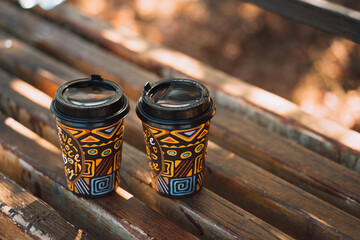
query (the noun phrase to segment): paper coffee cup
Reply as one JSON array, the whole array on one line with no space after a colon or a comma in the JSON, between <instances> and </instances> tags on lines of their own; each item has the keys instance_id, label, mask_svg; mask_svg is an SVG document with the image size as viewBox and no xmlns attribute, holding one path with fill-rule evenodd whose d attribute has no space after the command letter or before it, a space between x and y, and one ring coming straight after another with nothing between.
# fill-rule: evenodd
<instances>
[{"instance_id":1,"label":"paper coffee cup","mask_svg":"<svg viewBox=\"0 0 360 240\"><path fill-rule=\"evenodd\" d=\"M68 188L74 193L83 197L99 197L114 191L118 185L120 180L120 175L119 173L121 160L124 129L124 119L129 111L129 106L127 98L120 87L113 82L103 79L98 75L92 75L90 79L81 79L70 81L59 87L51 104L50 111L54 114L56 121L60 146L65 167L65 172Z\"/></svg>"},{"instance_id":2,"label":"paper coffee cup","mask_svg":"<svg viewBox=\"0 0 360 240\"><path fill-rule=\"evenodd\" d=\"M150 84L146 84L142 95L137 104L136 109L138 117L142 120L147 154L153 188L159 193L168 197L185 197L200 191L203 182L205 161L210 123L210 119L215 115L215 104L206 87L196 81L188 79L169 79Z\"/></svg>"}]
</instances>

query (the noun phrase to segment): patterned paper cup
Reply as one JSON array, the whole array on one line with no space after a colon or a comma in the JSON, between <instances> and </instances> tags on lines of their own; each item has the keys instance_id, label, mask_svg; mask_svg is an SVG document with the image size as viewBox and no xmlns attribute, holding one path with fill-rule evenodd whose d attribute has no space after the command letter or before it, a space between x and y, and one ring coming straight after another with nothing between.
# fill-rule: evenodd
<instances>
[{"instance_id":1,"label":"patterned paper cup","mask_svg":"<svg viewBox=\"0 0 360 240\"><path fill-rule=\"evenodd\" d=\"M65 171L68 188L74 193L83 197L99 197L114 191L119 184L120 176L119 172L121 160L123 135L124 131L124 119L128 112L129 108L127 97L123 94L121 88L116 84L107 80L103 80L99 75L92 75L91 79L85 79L73 80L63 85L57 90L56 95L52 102L50 110L55 115L60 146L62 151L62 156L65 166Z\"/></svg>"},{"instance_id":2,"label":"patterned paper cup","mask_svg":"<svg viewBox=\"0 0 360 240\"><path fill-rule=\"evenodd\" d=\"M215 104L208 91L202 84L188 79L170 79L157 82L151 85L147 84L144 89L142 97L138 100L136 111L139 117L143 122L144 136L153 188L159 193L165 196L178 198L189 196L199 191L202 186L210 120L215 115Z\"/></svg>"}]
</instances>

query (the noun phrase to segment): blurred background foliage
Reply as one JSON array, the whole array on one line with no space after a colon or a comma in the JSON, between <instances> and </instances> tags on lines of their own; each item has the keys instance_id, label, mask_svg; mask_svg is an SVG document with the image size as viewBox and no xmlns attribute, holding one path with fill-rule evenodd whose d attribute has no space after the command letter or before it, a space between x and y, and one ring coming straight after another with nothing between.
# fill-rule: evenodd
<instances>
[{"instance_id":1,"label":"blurred background foliage","mask_svg":"<svg viewBox=\"0 0 360 240\"><path fill-rule=\"evenodd\" d=\"M116 27L124 27L136 32L152 42L163 45L184 53L251 84L255 85L285 98L299 105L301 109L312 114L329 118L347 127L360 131L360 45L340 37L332 35L264 10L248 3L235 0L224 0L220 1L212 0L67 0L77 7L86 15L106 20ZM332 1L353 9L360 10L360 0L334 0Z\"/></svg>"}]
</instances>

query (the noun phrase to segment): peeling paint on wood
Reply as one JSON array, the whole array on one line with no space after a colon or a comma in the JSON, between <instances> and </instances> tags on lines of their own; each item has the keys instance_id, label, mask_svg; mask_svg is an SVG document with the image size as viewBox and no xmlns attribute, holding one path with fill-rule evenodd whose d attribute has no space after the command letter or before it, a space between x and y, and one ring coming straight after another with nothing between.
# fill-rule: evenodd
<instances>
[{"instance_id":1,"label":"peeling paint on wood","mask_svg":"<svg viewBox=\"0 0 360 240\"><path fill-rule=\"evenodd\" d=\"M3 213L11 218L12 221L16 224L21 227L26 228L26 232L31 234L38 238L43 240L47 240L51 239L49 236L40 230L34 227L31 222L26 221L22 216L21 212L18 213L11 208L7 206L0 203L2 213Z\"/></svg>"}]
</instances>

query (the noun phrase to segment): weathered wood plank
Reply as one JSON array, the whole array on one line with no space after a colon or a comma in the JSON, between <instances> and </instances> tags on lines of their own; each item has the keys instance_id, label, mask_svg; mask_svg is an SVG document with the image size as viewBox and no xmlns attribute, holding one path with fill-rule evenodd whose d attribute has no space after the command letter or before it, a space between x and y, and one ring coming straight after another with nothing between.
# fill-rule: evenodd
<instances>
[{"instance_id":1,"label":"weathered wood plank","mask_svg":"<svg viewBox=\"0 0 360 240\"><path fill-rule=\"evenodd\" d=\"M10 76L1 70L0 71L0 110L7 115L15 117L20 122L25 123L28 128L32 128L38 135L46 139L56 146L58 146L58 140L55 128L55 121L48 123L49 115L50 114L49 109L51 101L50 97L28 83L14 77L10 82ZM33 112L31 116L26 112ZM49 92L54 92L50 89L48 89ZM21 95L21 98L17 97ZM17 100L21 99L21 101Z\"/></svg>"},{"instance_id":2,"label":"weathered wood plank","mask_svg":"<svg viewBox=\"0 0 360 240\"><path fill-rule=\"evenodd\" d=\"M359 233L354 233L353 225L360 224L359 220L341 211L271 174L235 155L210 142L207 160L208 173L205 181L206 186L226 197L233 202L287 232L299 238L329 238L351 236ZM149 205L162 212L171 216L177 220L182 217L180 209L190 209L182 204L169 203L167 199L161 197L150 190L148 185L150 182L144 156L135 151L129 151L129 147L123 151L125 155L122 166L123 183L127 184L134 194ZM127 123L132 122L134 128L127 132L127 140L138 147L142 145L136 135L141 134L141 124L132 113L126 119ZM195 208L188 212L195 213L200 210ZM201 229L207 229L207 225L201 223ZM215 199L210 194L204 199ZM17 101L21 101L20 97L12 96ZM189 201L188 206L196 203ZM191 218L198 219L198 214ZM357 174L347 169L351 174ZM52 121L49 116L48 123ZM174 217L173 213L179 213ZM30 110L28 114L32 114Z\"/></svg>"},{"instance_id":3,"label":"weathered wood plank","mask_svg":"<svg viewBox=\"0 0 360 240\"><path fill-rule=\"evenodd\" d=\"M176 218L178 223L182 225L186 224L187 228L201 237L208 238L217 238L221 239L238 238L269 239L278 239L278 235L290 238L278 230L266 223L220 197L206 190L201 193L202 198L197 199L197 205L194 209L190 204L185 204L181 201L173 201L166 198L162 197L153 191L148 182L144 185L148 188L143 194L150 191L154 198L161 198L170 202L177 211L174 211L167 217L172 218ZM119 215L118 212L121 212L122 217L133 224L138 223L138 227L147 222L149 228L157 232L168 231L160 236L168 236L176 238L180 237L169 232L171 225L164 229L163 224L168 224L165 222L160 222L155 218L150 220L143 209L128 211L132 208L140 207L133 204L129 204L130 200L126 201L127 205L125 209L120 204L113 195L105 198L92 200L91 201L108 210L112 206L112 215ZM0 137L0 143L6 139L6 144L14 148L20 153L27 156L31 162L30 164L38 164L44 167L45 161L54 161L61 162L57 154L41 150L41 146L35 146L37 145L28 141L35 137L31 137L29 133L24 137L5 126L0 125L0 129L2 133ZM125 144L124 149L123 165L134 166L133 161L141 165L135 165L138 170L147 167L145 154ZM212 206L211 210L215 209L221 213L226 214L217 216L205 210L208 205ZM139 180L131 176L122 179L127 182L135 182ZM144 211L143 221L136 219L140 211ZM26 147L18 146L17 141L26 142ZM55 175L58 176L63 169L59 168ZM55 171L52 169L44 169L49 173ZM158 233L156 234L152 233L151 236L159 237ZM36 154L28 148L36 149ZM165 205L162 207L164 211L168 210ZM144 227L140 228L145 231ZM156 203L161 205L161 202ZM198 206L202 206L202 209Z\"/></svg>"},{"instance_id":4,"label":"weathered wood plank","mask_svg":"<svg viewBox=\"0 0 360 240\"><path fill-rule=\"evenodd\" d=\"M357 144L360 140L360 135L331 121L312 116L303 112L295 105L279 97L229 76L185 55L160 46L152 44L134 33L121 29L115 29L105 22L82 15L79 11L66 4L64 4L51 11L42 11L39 7L35 10L48 18L59 23L63 24L107 49L141 66L165 77L183 75L191 77L204 82L210 89L215 97L218 106L230 108L259 125L290 139L295 142L321 154L360 173L360 148ZM275 1L266 1L260 0L252 2L260 2L271 5ZM292 5L295 1L285 1ZM297 1L301 5L306 1ZM306 10L299 13L306 14ZM320 3L315 1L315 5Z\"/></svg>"},{"instance_id":5,"label":"weathered wood plank","mask_svg":"<svg viewBox=\"0 0 360 240\"><path fill-rule=\"evenodd\" d=\"M358 175L342 167L330 162L326 159L284 139L244 121L235 114L231 114L220 109L214 119L211 133L211 139L234 152L239 154L292 183L336 206L356 216L360 217L359 188L355 185L358 180ZM46 86L46 75L36 72L26 75L21 72L30 73L29 61L34 58L33 55L39 55L35 50L31 51L27 50L22 53L22 48L27 48L15 39L11 38L7 35L0 33L0 39L11 39L18 48L0 50L1 55L6 63L4 66L16 66L16 73L31 79L34 78L43 79L43 81L38 81L40 85ZM137 117L130 113L126 122L127 130L130 134L125 135L127 141L143 150L143 142L137 140L142 138L141 128ZM36 57L38 66L46 71L51 73L51 67L46 66L53 63L45 56L40 54L43 57ZM67 75L56 75L59 73L54 73L57 78L61 79ZM341 171L341 176L334 178L333 173L338 175ZM41 89L49 94L52 93L45 88ZM40 134L44 134L35 127L35 131ZM237 126L229 130L229 126ZM301 155L304 150L305 158ZM133 110L135 105L131 103ZM295 151L297 155L291 155ZM232 121L229 119L239 119ZM311 165L315 162L319 164ZM7 110L11 112L15 110ZM276 144L277 147L272 147ZM254 131L257 133L250 133ZM251 137L255 135L258 137Z\"/></svg>"},{"instance_id":6,"label":"weathered wood plank","mask_svg":"<svg viewBox=\"0 0 360 240\"><path fill-rule=\"evenodd\" d=\"M35 197L30 193L25 190L1 173L0 174L0 209L2 214L7 216L12 222L14 224L24 232L18 237L25 235L29 235L35 238L42 239L92 239L87 233L70 223L60 216L57 212L42 201ZM0 234L7 234L9 230L12 231L11 225L9 229L3 229ZM17 239L18 234L11 236L12 239Z\"/></svg>"},{"instance_id":7,"label":"weathered wood plank","mask_svg":"<svg viewBox=\"0 0 360 240\"><path fill-rule=\"evenodd\" d=\"M360 44L360 12L340 5L327 0L250 0L244 0L258 6L274 12L278 14L298 21L317 28L324 31L349 39Z\"/></svg>"},{"instance_id":8,"label":"weathered wood plank","mask_svg":"<svg viewBox=\"0 0 360 240\"><path fill-rule=\"evenodd\" d=\"M184 231L133 197L126 199L117 194L113 194L99 199L89 200L77 197L65 188L65 183L62 162L60 158L60 150L52 145L12 119L1 117L0 132L0 157L1 161L0 170L6 174L18 183L51 205L78 226L80 226L92 235L98 238L115 239L126 239L130 238L143 239L164 239L171 236L177 239L195 239L194 236ZM157 229L161 225L161 232Z\"/></svg>"},{"instance_id":9,"label":"weathered wood plank","mask_svg":"<svg viewBox=\"0 0 360 240\"><path fill-rule=\"evenodd\" d=\"M37 238L35 238L29 234L23 231L16 225L14 223L12 220L2 213L0 213L0 223L1 221L0 228L0 238L3 239L13 239L15 235L17 238L15 239L20 240L33 240Z\"/></svg>"}]
</instances>

